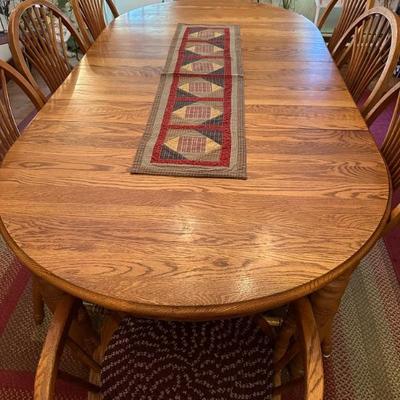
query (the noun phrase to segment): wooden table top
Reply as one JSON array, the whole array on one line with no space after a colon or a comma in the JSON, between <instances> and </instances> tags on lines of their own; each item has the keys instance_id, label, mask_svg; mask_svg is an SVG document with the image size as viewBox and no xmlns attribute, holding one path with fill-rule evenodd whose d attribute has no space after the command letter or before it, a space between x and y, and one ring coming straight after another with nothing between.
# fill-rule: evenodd
<instances>
[{"instance_id":1,"label":"wooden table top","mask_svg":"<svg viewBox=\"0 0 400 400\"><path fill-rule=\"evenodd\" d=\"M67 80L51 98L6 157L0 172L0 214L7 230L6 239L30 269L53 284L84 299L112 308L154 317L200 319L249 313L275 306L316 290L343 272L369 249L377 238L388 212L390 185L385 165L369 132L327 50L319 31L305 18L285 10L239 0L185 0L145 7L121 16L105 30ZM216 179L131 175L129 171L152 105L170 42L178 23L240 24L245 80L245 116L248 180Z\"/></svg>"}]
</instances>

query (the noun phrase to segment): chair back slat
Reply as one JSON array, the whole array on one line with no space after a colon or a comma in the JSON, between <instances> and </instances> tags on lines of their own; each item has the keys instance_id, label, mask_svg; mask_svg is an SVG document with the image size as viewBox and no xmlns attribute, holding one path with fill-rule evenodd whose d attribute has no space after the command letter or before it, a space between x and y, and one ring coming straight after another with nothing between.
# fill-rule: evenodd
<instances>
[{"instance_id":1,"label":"chair back slat","mask_svg":"<svg viewBox=\"0 0 400 400\"><path fill-rule=\"evenodd\" d=\"M16 123L13 116L9 99L6 77L4 71L5 70L0 70L0 83L1 87L0 108L0 114L1 118L0 123L0 161L3 159L6 153L18 137L19 133Z\"/></svg>"},{"instance_id":2,"label":"chair back slat","mask_svg":"<svg viewBox=\"0 0 400 400\"><path fill-rule=\"evenodd\" d=\"M13 80L25 93L32 102L38 111L44 104L40 96L24 77L12 67L4 61L0 60L0 163L1 163L7 152L18 138L20 134L20 132L14 117L12 110L7 83L7 78Z\"/></svg>"},{"instance_id":3,"label":"chair back slat","mask_svg":"<svg viewBox=\"0 0 400 400\"><path fill-rule=\"evenodd\" d=\"M104 12L105 3L104 0L72 0L72 6L81 32L86 42L89 44L93 43L106 27L106 22ZM112 0L105 0L115 19L119 14Z\"/></svg>"},{"instance_id":4,"label":"chair back slat","mask_svg":"<svg viewBox=\"0 0 400 400\"><path fill-rule=\"evenodd\" d=\"M385 94L367 116L366 120L369 127L386 108L394 103L393 113L382 145L380 150L383 156L384 157L390 173L392 182L393 190L397 190L400 186L400 81L389 91Z\"/></svg>"},{"instance_id":5,"label":"chair back slat","mask_svg":"<svg viewBox=\"0 0 400 400\"><path fill-rule=\"evenodd\" d=\"M374 4L374 0L342 0L342 12L329 40L328 45L329 50L332 51L335 47L340 39L355 20L361 16L364 12L372 8ZM328 5L318 22L318 28L322 29L323 26L332 10L338 2L340 0L331 0Z\"/></svg>"},{"instance_id":6,"label":"chair back slat","mask_svg":"<svg viewBox=\"0 0 400 400\"><path fill-rule=\"evenodd\" d=\"M82 52L85 53L88 48L67 17L63 15L61 11L51 3L45 0L26 0L16 7L10 17L9 33L10 41L10 48L17 67L27 78L36 89L40 91L44 100L46 99L45 94L40 89L30 70L27 61L36 69L52 93L57 89L70 73L72 69L65 41L66 35L71 35Z\"/></svg>"},{"instance_id":7,"label":"chair back slat","mask_svg":"<svg viewBox=\"0 0 400 400\"><path fill-rule=\"evenodd\" d=\"M337 65L341 70L344 79L355 102L360 103L365 96L365 101L360 105L361 111L365 116L382 95L386 89L389 81L399 58L400 52L399 29L399 18L389 9L382 7L377 7L366 12L354 22L338 42L332 53ZM371 85L373 85L372 91L368 94Z\"/></svg>"}]
</instances>

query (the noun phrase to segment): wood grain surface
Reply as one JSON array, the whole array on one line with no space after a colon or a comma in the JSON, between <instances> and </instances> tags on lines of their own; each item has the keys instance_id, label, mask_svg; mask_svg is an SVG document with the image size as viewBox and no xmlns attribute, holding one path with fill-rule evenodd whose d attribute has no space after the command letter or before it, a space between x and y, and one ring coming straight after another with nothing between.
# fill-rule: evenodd
<instances>
[{"instance_id":1,"label":"wood grain surface","mask_svg":"<svg viewBox=\"0 0 400 400\"><path fill-rule=\"evenodd\" d=\"M273 307L315 291L350 268L367 252L379 235L389 210L390 184L385 164L329 53L317 28L302 16L270 6L235 0L185 0L177 2L153 5L120 16L104 30L72 73L53 95L6 157L0 172L0 211L3 235L16 253L36 274L73 295L114 309L158 318L203 319L251 313ZM240 24L245 82L245 116L248 180L216 179L131 175L129 170L148 117L171 39L179 23Z\"/></svg>"}]
</instances>

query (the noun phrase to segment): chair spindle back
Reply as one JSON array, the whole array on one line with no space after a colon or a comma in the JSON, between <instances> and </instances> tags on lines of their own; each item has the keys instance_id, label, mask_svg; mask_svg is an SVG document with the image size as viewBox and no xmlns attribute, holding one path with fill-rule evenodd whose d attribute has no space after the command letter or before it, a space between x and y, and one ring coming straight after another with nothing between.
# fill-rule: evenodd
<instances>
[{"instance_id":1,"label":"chair spindle back","mask_svg":"<svg viewBox=\"0 0 400 400\"><path fill-rule=\"evenodd\" d=\"M55 6L46 0L25 0L14 9L10 17L9 30L10 47L15 64L19 70L42 95L44 101L47 97L41 90L30 70L27 61L36 69L47 85L52 93L60 86L72 70L66 42L70 37L74 39L81 52L85 53L88 48L68 18Z\"/></svg>"},{"instance_id":2,"label":"chair spindle back","mask_svg":"<svg viewBox=\"0 0 400 400\"><path fill-rule=\"evenodd\" d=\"M20 73L4 61L0 60L0 164L7 152L20 135L20 131L18 127L13 114L9 96L9 93L7 85L7 78L13 80L24 92L34 105L38 111L44 104L44 103L39 94Z\"/></svg>"},{"instance_id":3,"label":"chair spindle back","mask_svg":"<svg viewBox=\"0 0 400 400\"><path fill-rule=\"evenodd\" d=\"M387 88L390 79L397 64L400 53L399 26L400 28L399 17L390 10L384 7L376 7L366 12L353 23L339 41L332 53L337 65L341 69L343 77L351 94L356 102L360 102L365 95L366 99L360 106L362 114L365 116L376 103ZM366 93L373 84L372 93Z\"/></svg>"}]
</instances>

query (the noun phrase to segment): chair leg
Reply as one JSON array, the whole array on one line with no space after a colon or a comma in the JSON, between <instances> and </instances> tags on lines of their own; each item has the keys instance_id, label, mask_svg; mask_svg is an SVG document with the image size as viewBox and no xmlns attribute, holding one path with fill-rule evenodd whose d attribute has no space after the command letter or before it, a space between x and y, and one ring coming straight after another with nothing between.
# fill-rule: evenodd
<instances>
[{"instance_id":1,"label":"chair leg","mask_svg":"<svg viewBox=\"0 0 400 400\"><path fill-rule=\"evenodd\" d=\"M273 358L274 362L274 368L273 381L274 387L280 387L282 384L282 374L281 376L282 369L280 366L278 369L278 363L283 361L285 354L289 349L291 340L296 331L296 323L293 315L290 311L283 323L281 328L275 341ZM273 393L272 400L281 400L281 393L277 392Z\"/></svg>"},{"instance_id":2,"label":"chair leg","mask_svg":"<svg viewBox=\"0 0 400 400\"><path fill-rule=\"evenodd\" d=\"M331 340L331 332L334 318L338 310L341 300L350 280L352 273L357 266L356 265L328 284L322 288L310 295L310 299L321 339L323 356L329 357L332 351Z\"/></svg>"},{"instance_id":3,"label":"chair leg","mask_svg":"<svg viewBox=\"0 0 400 400\"><path fill-rule=\"evenodd\" d=\"M95 331L92 326L90 318L85 307L81 306L78 311L76 318L72 322L70 332L70 337L91 355L97 347L99 342L98 334ZM51 313L54 313L60 300L66 294L57 288L42 280L38 279L37 281L44 302Z\"/></svg>"},{"instance_id":4,"label":"chair leg","mask_svg":"<svg viewBox=\"0 0 400 400\"><path fill-rule=\"evenodd\" d=\"M40 286L38 280L38 278L34 276L32 282L33 307L33 312L34 320L36 325L40 325L43 322L44 318L44 303L43 298L40 291Z\"/></svg>"},{"instance_id":5,"label":"chair leg","mask_svg":"<svg viewBox=\"0 0 400 400\"><path fill-rule=\"evenodd\" d=\"M326 334L321 344L322 354L324 358L329 358L332 352L332 329L333 321L331 321L326 333Z\"/></svg>"}]
</instances>

